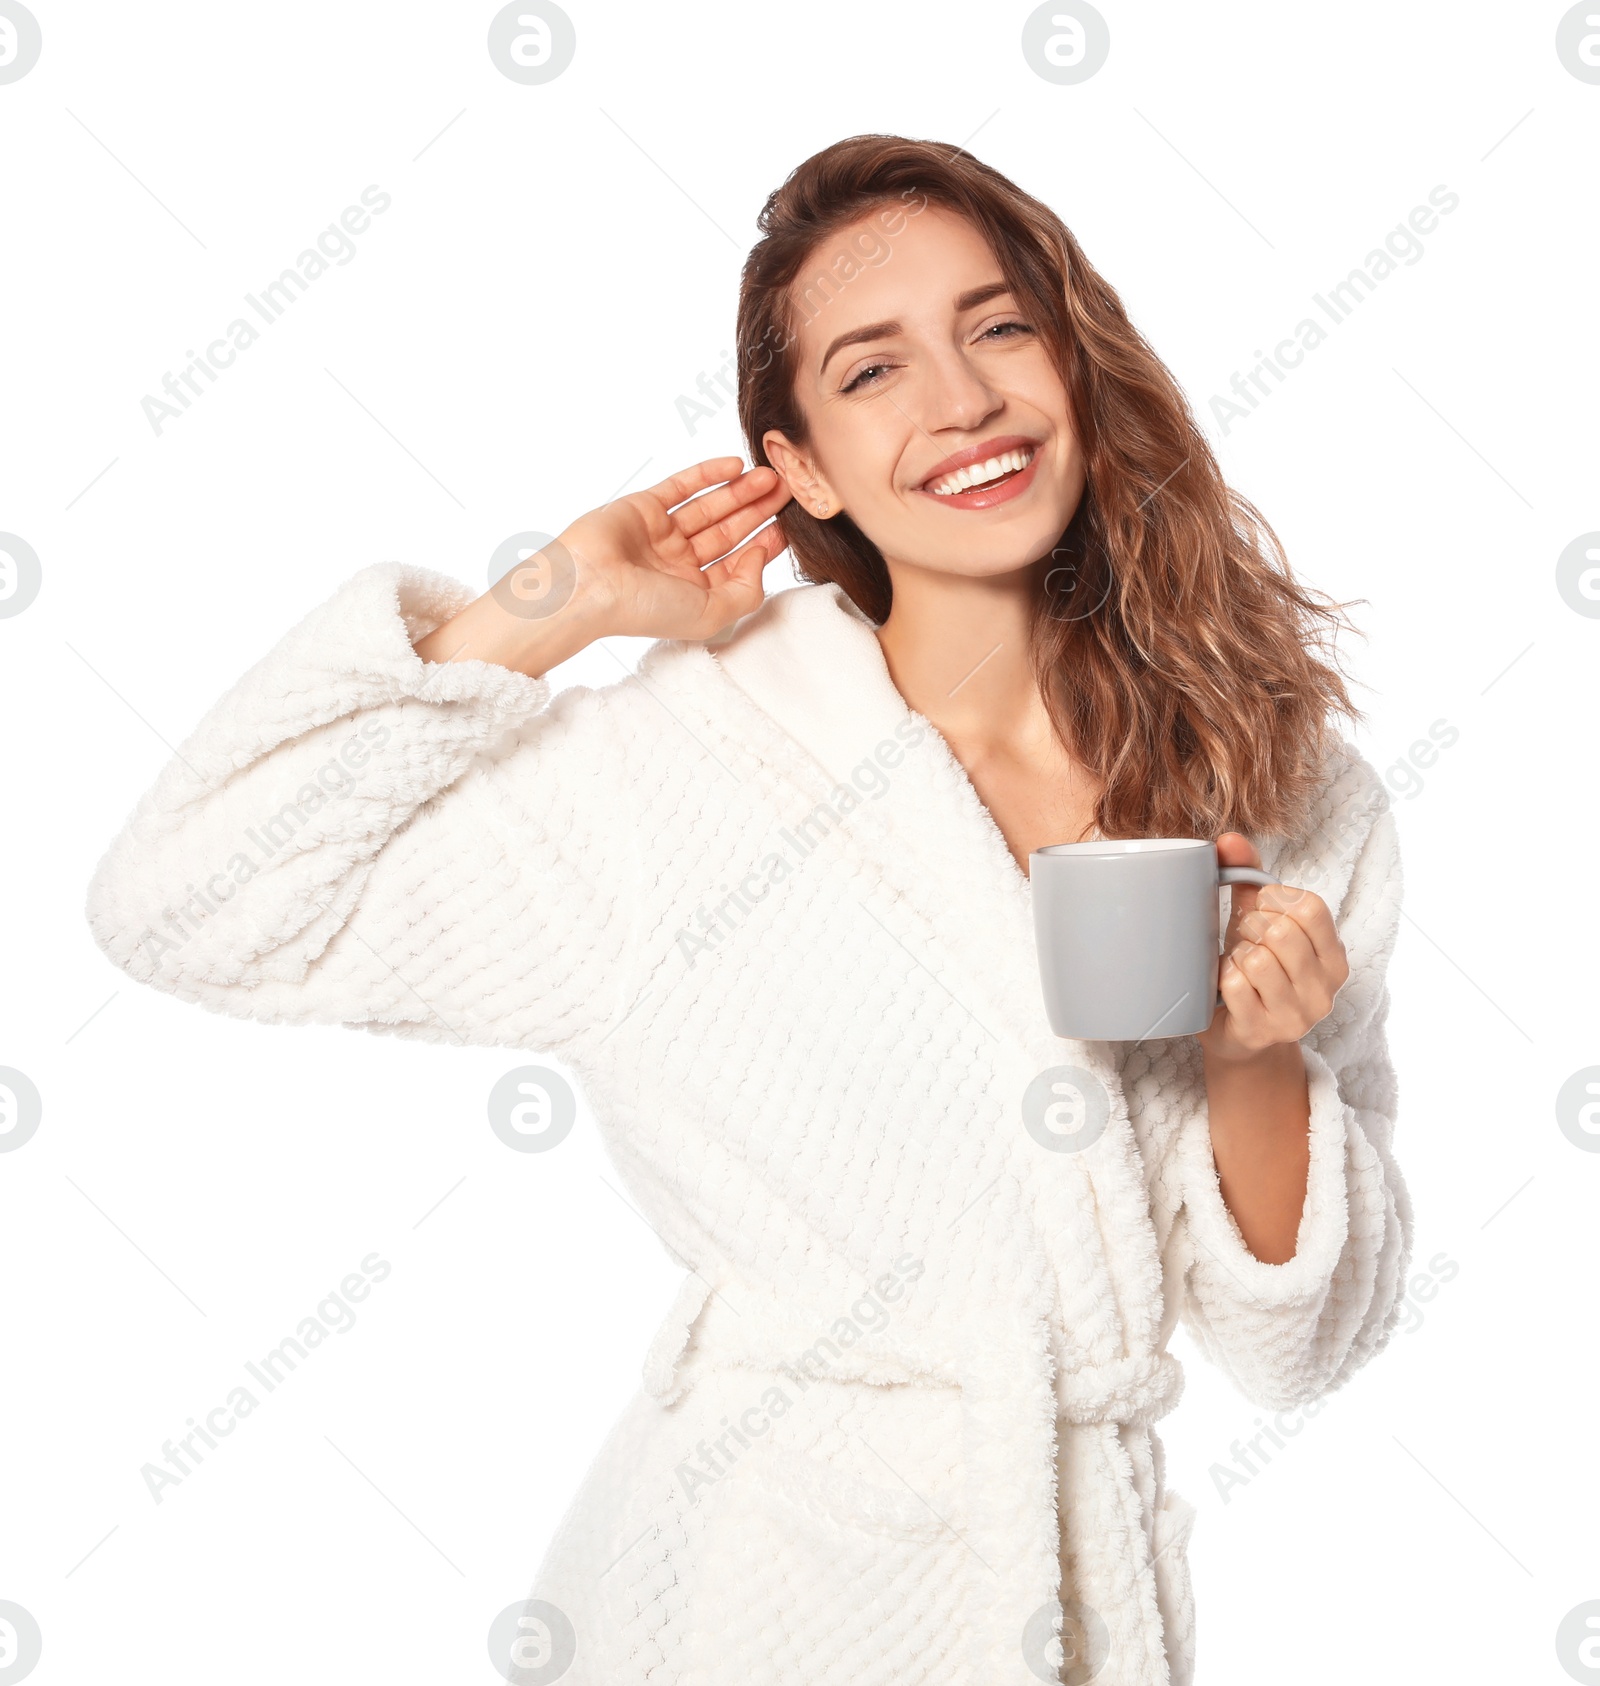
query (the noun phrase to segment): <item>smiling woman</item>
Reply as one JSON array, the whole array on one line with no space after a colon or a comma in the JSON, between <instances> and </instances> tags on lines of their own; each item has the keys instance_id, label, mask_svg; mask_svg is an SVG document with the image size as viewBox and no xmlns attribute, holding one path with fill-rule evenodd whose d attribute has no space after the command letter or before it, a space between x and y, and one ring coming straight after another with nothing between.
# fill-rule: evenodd
<instances>
[{"instance_id":1,"label":"smiling woman","mask_svg":"<svg viewBox=\"0 0 1600 1686\"><path fill-rule=\"evenodd\" d=\"M579 1075L623 1183L688 1275L645 1360L639 1389L573 1499L512 1628L545 1679L599 1686L1077 1686L1187 1686L1195 1663L1186 1502L1167 1487L1156 1424L1182 1387L1167 1341L1179 1319L1257 1407L1286 1412L1339 1387L1389 1340L1411 1244L1410 1206L1394 1158L1385 972L1398 918L1398 857L1382 781L1328 723L1349 701L1319 646L1336 613L1295 581L1253 507L1229 492L1173 381L1053 212L959 148L862 135L809 158L766 203L738 302L739 412L756 466L715 458L581 515L489 594L401 562L360 570L233 685L165 768L96 870L87 914L101 948L131 975L222 1013L549 1053ZM1202 1032L1116 1043L1054 1036L1040 995L1028 866L1034 849L1089 838L1177 838L1279 882L1234 890L1217 1006ZM652 637L636 679L554 692L549 670L604 635ZM229 896L185 898L287 803L296 822ZM318 770L351 741L374 752L336 798L314 800ZM762 570L789 544L805 584L764 599ZM183 941L153 942L180 901ZM893 1318L851 1314L879 1294Z\"/></svg>"},{"instance_id":2,"label":"smiling woman","mask_svg":"<svg viewBox=\"0 0 1600 1686\"><path fill-rule=\"evenodd\" d=\"M1018 623L1052 727L1095 786L1092 820L1109 834L1281 830L1300 819L1319 781L1329 712L1355 714L1338 670L1318 655L1340 614L1293 579L1269 526L1250 502L1228 488L1183 395L1058 216L962 152L870 136L842 143L809 162L769 199L759 221L767 236L748 261L740 301L740 349L783 345L778 358L751 354L741 368L741 420L759 461L772 462L796 495L780 517L803 579L838 583L884 634L895 667L895 598L939 575L981 580L1009 574L1023 590ZM896 242L892 260L864 272L826 323L800 314L795 279L836 247L845 255L882 200L911 195L927 207ZM947 453L951 430L983 434ZM1003 510L975 524L956 512ZM1010 477L997 459L1022 453ZM1016 579L1019 551L1032 565Z\"/></svg>"}]
</instances>

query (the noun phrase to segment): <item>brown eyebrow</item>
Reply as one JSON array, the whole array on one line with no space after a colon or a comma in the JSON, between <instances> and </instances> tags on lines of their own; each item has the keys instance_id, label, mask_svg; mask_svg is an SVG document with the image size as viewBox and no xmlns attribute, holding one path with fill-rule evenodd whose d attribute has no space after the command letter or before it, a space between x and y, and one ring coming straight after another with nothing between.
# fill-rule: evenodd
<instances>
[{"instance_id":1,"label":"brown eyebrow","mask_svg":"<svg viewBox=\"0 0 1600 1686\"><path fill-rule=\"evenodd\" d=\"M824 371L837 351L851 345L871 340L896 336L903 332L902 324L894 321L886 321L860 327L840 335L831 342L818 368L819 377ZM967 291L955 298L956 313L963 313L1011 290L1005 281L987 284Z\"/></svg>"}]
</instances>

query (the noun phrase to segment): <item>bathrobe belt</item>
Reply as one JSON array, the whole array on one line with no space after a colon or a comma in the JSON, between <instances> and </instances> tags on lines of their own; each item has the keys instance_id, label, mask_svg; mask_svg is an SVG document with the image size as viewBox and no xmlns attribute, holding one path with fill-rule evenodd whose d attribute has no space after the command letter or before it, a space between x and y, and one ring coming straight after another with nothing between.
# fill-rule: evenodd
<instances>
[{"instance_id":1,"label":"bathrobe belt","mask_svg":"<svg viewBox=\"0 0 1600 1686\"><path fill-rule=\"evenodd\" d=\"M750 1316L695 1275L686 1277L647 1354L643 1374L644 1389L661 1404L672 1404L685 1394L698 1364L796 1372L812 1380L860 1381L876 1384L972 1386L975 1366L996 1359L998 1346L1012 1345L1018 1383L1028 1377L1053 1392L1059 1417L1074 1424L1153 1422L1172 1410L1182 1389L1183 1373L1177 1361L1165 1352L1132 1354L1061 1370L1051 1381L1048 1362L1040 1364L1043 1331L1018 1328L1007 1343L1005 1321L986 1317L980 1359L959 1335L946 1339L938 1352L917 1350L920 1343L866 1334L844 1349L832 1340L825 1320L810 1328L791 1317Z\"/></svg>"}]
</instances>

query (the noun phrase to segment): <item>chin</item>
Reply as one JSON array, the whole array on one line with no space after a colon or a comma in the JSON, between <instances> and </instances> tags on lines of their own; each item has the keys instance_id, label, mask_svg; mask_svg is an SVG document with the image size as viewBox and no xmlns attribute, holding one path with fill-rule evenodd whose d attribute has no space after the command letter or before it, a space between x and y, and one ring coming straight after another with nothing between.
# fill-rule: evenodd
<instances>
[{"instance_id":1,"label":"chin","mask_svg":"<svg viewBox=\"0 0 1600 1686\"><path fill-rule=\"evenodd\" d=\"M975 554L970 551L924 561L918 564L930 572L979 579L994 579L1024 572L1035 565L1043 557L1048 556L1057 535L1052 535L1035 545L1009 543L1004 548Z\"/></svg>"}]
</instances>

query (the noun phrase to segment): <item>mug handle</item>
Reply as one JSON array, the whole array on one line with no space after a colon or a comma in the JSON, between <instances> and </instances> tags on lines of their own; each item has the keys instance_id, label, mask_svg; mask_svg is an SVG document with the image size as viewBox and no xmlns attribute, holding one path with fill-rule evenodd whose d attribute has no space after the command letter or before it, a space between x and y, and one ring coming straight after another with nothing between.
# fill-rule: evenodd
<instances>
[{"instance_id":1,"label":"mug handle","mask_svg":"<svg viewBox=\"0 0 1600 1686\"><path fill-rule=\"evenodd\" d=\"M1218 887L1234 884L1249 884L1259 886L1278 885L1281 881L1259 869L1244 867L1220 867L1218 871Z\"/></svg>"},{"instance_id":2,"label":"mug handle","mask_svg":"<svg viewBox=\"0 0 1600 1686\"><path fill-rule=\"evenodd\" d=\"M1271 886L1282 882L1259 869L1244 867L1218 867L1218 887L1236 884L1249 884L1259 886ZM1214 1009L1223 1005L1223 1000L1219 989Z\"/></svg>"}]
</instances>

